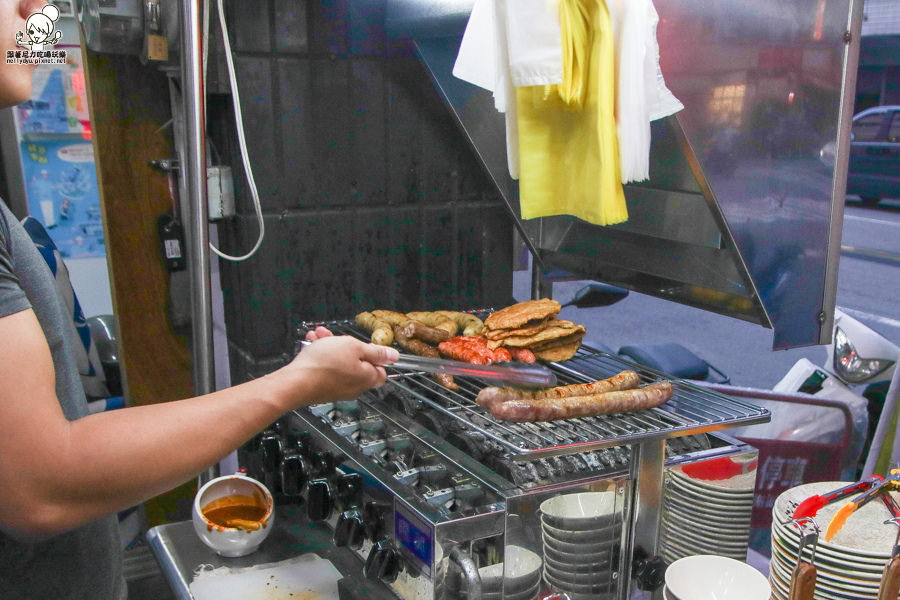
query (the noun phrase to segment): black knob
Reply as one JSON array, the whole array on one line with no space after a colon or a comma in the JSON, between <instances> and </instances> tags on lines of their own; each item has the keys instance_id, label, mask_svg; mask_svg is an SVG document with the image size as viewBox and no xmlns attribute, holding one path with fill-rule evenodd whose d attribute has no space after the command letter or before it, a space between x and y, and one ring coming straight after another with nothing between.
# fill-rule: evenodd
<instances>
[{"instance_id":1,"label":"black knob","mask_svg":"<svg viewBox=\"0 0 900 600\"><path fill-rule=\"evenodd\" d=\"M343 507L357 506L361 504L363 483L363 477L357 473L347 473L336 478L335 484L338 500Z\"/></svg>"},{"instance_id":2,"label":"black knob","mask_svg":"<svg viewBox=\"0 0 900 600\"><path fill-rule=\"evenodd\" d=\"M265 473L276 473L283 455L283 444L281 438L274 431L268 430L262 434L260 441L260 448L262 455L262 466Z\"/></svg>"},{"instance_id":3,"label":"black knob","mask_svg":"<svg viewBox=\"0 0 900 600\"><path fill-rule=\"evenodd\" d=\"M376 580L380 580L386 583L393 583L397 578L401 569L401 565L400 554L393 546L392 542L388 539L383 539L373 545L367 558L363 571L365 576L369 579Z\"/></svg>"},{"instance_id":4,"label":"black knob","mask_svg":"<svg viewBox=\"0 0 900 600\"><path fill-rule=\"evenodd\" d=\"M636 548L632 568L633 577L637 588L644 591L653 591L659 589L665 583L665 572L668 565L660 556L656 555L650 556L641 548Z\"/></svg>"},{"instance_id":5,"label":"black knob","mask_svg":"<svg viewBox=\"0 0 900 600\"><path fill-rule=\"evenodd\" d=\"M387 515L391 509L391 505L370 501L365 504L363 514L364 522L366 529L366 534L369 539L374 540L378 539L385 535L386 520Z\"/></svg>"},{"instance_id":6,"label":"black knob","mask_svg":"<svg viewBox=\"0 0 900 600\"><path fill-rule=\"evenodd\" d=\"M313 451L309 453L309 458L310 464L313 470L313 474L317 477L324 477L332 474L335 470L336 465L334 457L327 452L319 451Z\"/></svg>"},{"instance_id":7,"label":"black knob","mask_svg":"<svg viewBox=\"0 0 900 600\"><path fill-rule=\"evenodd\" d=\"M362 514L358 508L352 508L339 515L335 528L334 535L334 544L339 547L349 546L350 548L357 549L361 546L365 538L365 527Z\"/></svg>"},{"instance_id":8,"label":"black knob","mask_svg":"<svg viewBox=\"0 0 900 600\"><path fill-rule=\"evenodd\" d=\"M281 486L281 490L284 495L292 497L298 497L309 476L310 469L304 456L294 450L285 453L280 466Z\"/></svg>"},{"instance_id":9,"label":"black knob","mask_svg":"<svg viewBox=\"0 0 900 600\"><path fill-rule=\"evenodd\" d=\"M307 493L307 516L310 521L323 521L328 519L331 515L334 505L334 493L331 483L326 479L317 479L309 482Z\"/></svg>"}]
</instances>

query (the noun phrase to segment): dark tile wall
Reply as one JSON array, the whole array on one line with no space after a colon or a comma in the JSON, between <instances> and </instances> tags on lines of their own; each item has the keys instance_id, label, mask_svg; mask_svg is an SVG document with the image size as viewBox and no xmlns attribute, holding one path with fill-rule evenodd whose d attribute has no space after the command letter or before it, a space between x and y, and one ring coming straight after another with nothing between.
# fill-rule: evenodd
<instances>
[{"instance_id":1,"label":"dark tile wall","mask_svg":"<svg viewBox=\"0 0 900 600\"><path fill-rule=\"evenodd\" d=\"M295 328L300 321L348 318L363 310L383 307L401 310L498 306L511 302L513 225L504 205L435 90L426 71L404 43L385 39L383 0L267 0L250 2L233 0L225 3L237 74L249 153L265 215L266 240L256 256L242 263L223 263L222 272L234 381L272 369L291 351ZM255 242L258 230L236 143L230 97L213 93L209 99L210 136L220 157L234 169L239 218L219 226L222 250L243 255ZM228 89L220 71L210 77L212 90ZM223 65L222 57L212 55L210 65Z\"/></svg>"}]
</instances>

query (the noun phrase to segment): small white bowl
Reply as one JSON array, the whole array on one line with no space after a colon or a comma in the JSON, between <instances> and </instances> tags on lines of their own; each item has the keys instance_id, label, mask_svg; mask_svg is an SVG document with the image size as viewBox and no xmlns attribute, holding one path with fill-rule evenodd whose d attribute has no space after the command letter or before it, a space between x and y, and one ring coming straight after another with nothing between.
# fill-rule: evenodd
<instances>
[{"instance_id":1,"label":"small white bowl","mask_svg":"<svg viewBox=\"0 0 900 600\"><path fill-rule=\"evenodd\" d=\"M203 543L220 555L226 557L236 557L243 556L255 551L272 530L274 521L274 500L269 490L258 481L239 473L213 479L200 488L195 497L192 510L192 519L195 531ZM265 509L265 515L258 520L259 527L255 529L248 528L226 527L209 520L203 511L218 502L221 506L230 503L224 499L236 497L247 499L254 504Z\"/></svg>"},{"instance_id":2,"label":"small white bowl","mask_svg":"<svg viewBox=\"0 0 900 600\"><path fill-rule=\"evenodd\" d=\"M698 555L680 559L671 564L666 570L665 579L669 594L681 600L768 600L771 595L771 588L765 576L753 567L736 559L713 555Z\"/></svg>"},{"instance_id":3,"label":"small white bowl","mask_svg":"<svg viewBox=\"0 0 900 600\"><path fill-rule=\"evenodd\" d=\"M544 524L558 529L573 531L595 530L614 523L617 515L616 508L617 493L611 492L587 492L568 494L553 497L541 503L540 507L541 517Z\"/></svg>"}]
</instances>

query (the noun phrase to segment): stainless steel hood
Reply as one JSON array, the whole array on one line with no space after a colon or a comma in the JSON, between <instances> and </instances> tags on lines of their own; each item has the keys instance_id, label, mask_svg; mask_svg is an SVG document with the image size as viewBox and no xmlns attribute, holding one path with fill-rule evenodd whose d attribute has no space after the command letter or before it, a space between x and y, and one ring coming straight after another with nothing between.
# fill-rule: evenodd
<instances>
[{"instance_id":1,"label":"stainless steel hood","mask_svg":"<svg viewBox=\"0 0 900 600\"><path fill-rule=\"evenodd\" d=\"M504 197L526 243L542 271L561 270L578 277L615 283L633 290L772 327L774 349L826 343L830 337L835 300L846 172L863 0L767 0L749 5L741 0L716 0L700 3L683 0L656 0L661 64L668 86L686 107L681 113L652 124L651 179L625 188L630 218L626 224L602 228L568 216L523 220L520 215L517 184L507 173L504 117L495 111L491 93L453 77L451 72L473 1L387 0L388 34L411 40L482 163ZM836 140L838 149L834 162L822 162L820 148Z\"/></svg>"}]
</instances>

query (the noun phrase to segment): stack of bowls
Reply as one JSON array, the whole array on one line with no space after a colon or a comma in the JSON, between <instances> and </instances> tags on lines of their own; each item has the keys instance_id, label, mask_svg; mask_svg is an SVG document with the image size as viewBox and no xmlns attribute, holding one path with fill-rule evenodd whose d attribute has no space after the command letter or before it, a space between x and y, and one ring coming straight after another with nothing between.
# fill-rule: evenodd
<instances>
[{"instance_id":1,"label":"stack of bowls","mask_svg":"<svg viewBox=\"0 0 900 600\"><path fill-rule=\"evenodd\" d=\"M741 561L716 555L697 555L675 561L666 569L664 595L665 600L714 600L718 599L739 600L770 600L771 589L764 575L751 566Z\"/></svg>"},{"instance_id":2,"label":"stack of bowls","mask_svg":"<svg viewBox=\"0 0 900 600\"><path fill-rule=\"evenodd\" d=\"M616 556L621 537L621 507L616 507L617 493L611 492L588 492L560 495L544 501L540 506L544 560L543 576L548 585L555 591L564 592L573 600L589 597L595 598L614 594L616 588L613 573L617 571Z\"/></svg>"},{"instance_id":3,"label":"stack of bowls","mask_svg":"<svg viewBox=\"0 0 900 600\"><path fill-rule=\"evenodd\" d=\"M849 498L828 505L818 510L814 518L821 530L815 549L814 565L817 571L815 595L816 600L877 599L884 567L889 560L898 532L897 526L883 523L891 516L880 499L873 499L849 516L841 530L829 541L825 541L824 533L833 516ZM817 482L798 486L785 491L777 498L773 507L772 542L772 559L770 563L770 581L775 599L786 599L789 593L792 573L796 566L801 532L792 524L793 511L800 502L813 495L822 495L847 485L847 482ZM802 557L808 562L812 559L811 548L806 546ZM809 534L810 526L806 525L804 531ZM895 499L900 500L900 495L894 494Z\"/></svg>"},{"instance_id":4,"label":"stack of bowls","mask_svg":"<svg viewBox=\"0 0 900 600\"><path fill-rule=\"evenodd\" d=\"M505 562L483 567L479 569L482 585L482 600L533 600L537 597L540 585L542 560L539 555L525 548L513 545L508 545L505 550Z\"/></svg>"},{"instance_id":5,"label":"stack of bowls","mask_svg":"<svg viewBox=\"0 0 900 600\"><path fill-rule=\"evenodd\" d=\"M746 560L748 550L756 471L720 480L707 480L692 478L677 469L671 469L667 471L666 487L662 514L661 547L664 559L671 563L684 557L701 554L714 554L742 561Z\"/></svg>"}]
</instances>

